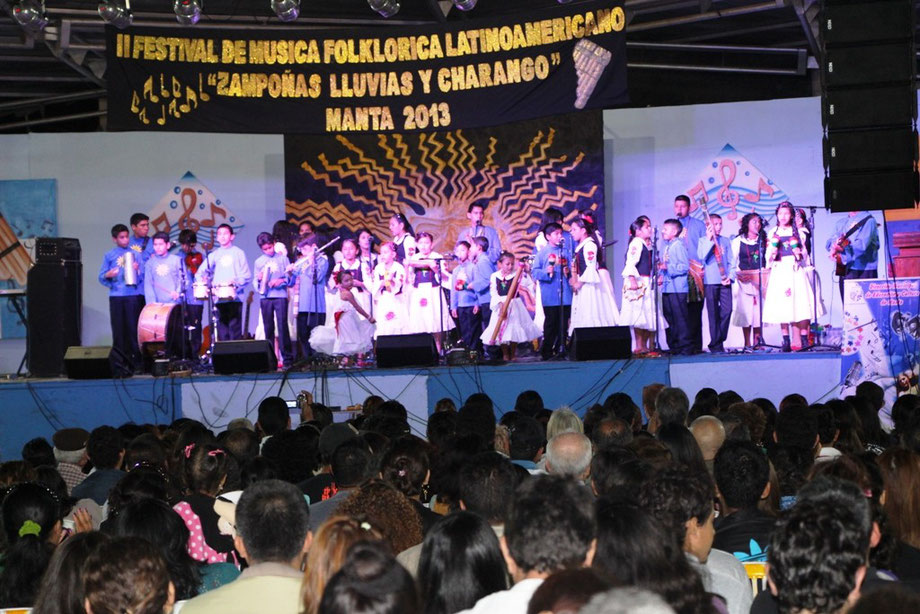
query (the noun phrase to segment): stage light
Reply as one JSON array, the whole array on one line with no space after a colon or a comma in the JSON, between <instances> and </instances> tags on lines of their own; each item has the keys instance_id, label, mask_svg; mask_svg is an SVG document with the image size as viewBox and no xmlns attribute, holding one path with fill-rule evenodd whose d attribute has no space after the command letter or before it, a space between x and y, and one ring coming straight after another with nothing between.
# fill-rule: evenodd
<instances>
[{"instance_id":1,"label":"stage light","mask_svg":"<svg viewBox=\"0 0 920 614\"><path fill-rule=\"evenodd\" d=\"M378 13L385 18L391 17L399 11L400 7L399 0L368 0L368 3L371 9Z\"/></svg>"},{"instance_id":2,"label":"stage light","mask_svg":"<svg viewBox=\"0 0 920 614\"><path fill-rule=\"evenodd\" d=\"M23 0L14 6L12 12L14 19L24 28L32 30L42 30L49 22L45 11L44 2L35 0Z\"/></svg>"},{"instance_id":3,"label":"stage light","mask_svg":"<svg viewBox=\"0 0 920 614\"><path fill-rule=\"evenodd\" d=\"M119 29L124 29L131 25L133 21L133 15L130 9L130 5L128 0L124 0L124 4L119 0L101 0L98 6L98 13L105 23L110 24Z\"/></svg>"},{"instance_id":4,"label":"stage light","mask_svg":"<svg viewBox=\"0 0 920 614\"><path fill-rule=\"evenodd\" d=\"M271 8L282 22L290 22L296 20L299 15L300 0L271 0Z\"/></svg>"},{"instance_id":5,"label":"stage light","mask_svg":"<svg viewBox=\"0 0 920 614\"><path fill-rule=\"evenodd\" d=\"M174 10L178 23L185 25L195 25L199 20L201 15L202 5L202 0L174 0Z\"/></svg>"},{"instance_id":6,"label":"stage light","mask_svg":"<svg viewBox=\"0 0 920 614\"><path fill-rule=\"evenodd\" d=\"M455 7L459 10L463 11L467 11L471 10L476 6L477 0L452 0Z\"/></svg>"}]
</instances>

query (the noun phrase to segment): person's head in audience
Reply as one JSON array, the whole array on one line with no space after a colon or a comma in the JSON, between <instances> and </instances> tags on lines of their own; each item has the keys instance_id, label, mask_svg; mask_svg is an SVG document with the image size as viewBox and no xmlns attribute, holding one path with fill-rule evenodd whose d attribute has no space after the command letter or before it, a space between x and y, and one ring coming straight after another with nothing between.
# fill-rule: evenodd
<instances>
[{"instance_id":1,"label":"person's head in audience","mask_svg":"<svg viewBox=\"0 0 920 614\"><path fill-rule=\"evenodd\" d=\"M634 433L642 429L642 416L639 407L628 394L621 392L610 394L605 400L603 406L606 409L612 411L615 417L626 422Z\"/></svg>"},{"instance_id":2,"label":"person's head in audience","mask_svg":"<svg viewBox=\"0 0 920 614\"><path fill-rule=\"evenodd\" d=\"M373 457L367 445L359 437L343 442L333 452L330 460L331 464L332 474L339 489L354 488L371 475Z\"/></svg>"},{"instance_id":3,"label":"person's head in audience","mask_svg":"<svg viewBox=\"0 0 920 614\"><path fill-rule=\"evenodd\" d=\"M727 441L732 440L751 441L751 437L749 429L740 415L727 410L720 413L719 417L725 430Z\"/></svg>"},{"instance_id":4,"label":"person's head in audience","mask_svg":"<svg viewBox=\"0 0 920 614\"><path fill-rule=\"evenodd\" d=\"M24 461L8 461L0 464L0 487L5 487L24 482L33 481L36 479L36 473L34 468L29 464Z\"/></svg>"},{"instance_id":5,"label":"person's head in audience","mask_svg":"<svg viewBox=\"0 0 920 614\"><path fill-rule=\"evenodd\" d=\"M319 614L417 614L422 612L415 583L405 569L380 542L360 542L350 549L340 570L333 575L323 592Z\"/></svg>"},{"instance_id":6,"label":"person's head in audience","mask_svg":"<svg viewBox=\"0 0 920 614\"><path fill-rule=\"evenodd\" d=\"M627 448L616 446L609 446L599 450L594 456L591 463L591 489L597 497L617 497L624 498L635 497L639 487L652 473L652 467L639 459L633 451Z\"/></svg>"},{"instance_id":7,"label":"person's head in audience","mask_svg":"<svg viewBox=\"0 0 920 614\"><path fill-rule=\"evenodd\" d=\"M698 391L694 397L693 405L699 407L705 412L700 415L715 415L719 410L719 395L717 391L710 387L704 387Z\"/></svg>"},{"instance_id":8,"label":"person's head in audience","mask_svg":"<svg viewBox=\"0 0 920 614\"><path fill-rule=\"evenodd\" d=\"M300 428L293 430L287 430L277 434L268 439L262 447L262 455L274 462L277 469L279 478L292 483L299 483L313 476L314 471L318 466L318 446L319 436L314 429L306 428Z\"/></svg>"},{"instance_id":9,"label":"person's head in audience","mask_svg":"<svg viewBox=\"0 0 920 614\"><path fill-rule=\"evenodd\" d=\"M714 537L714 488L708 473L690 470L675 466L662 471L643 484L639 494L639 504L660 522L668 535L674 540L674 544L703 563L707 561Z\"/></svg>"},{"instance_id":10,"label":"person's head in audience","mask_svg":"<svg viewBox=\"0 0 920 614\"><path fill-rule=\"evenodd\" d=\"M222 448L213 444L206 444L202 445L193 445L186 449L186 458L184 476L189 494L202 494L210 497L214 497L221 492L227 477L228 465L228 455Z\"/></svg>"},{"instance_id":11,"label":"person's head in audience","mask_svg":"<svg viewBox=\"0 0 920 614\"><path fill-rule=\"evenodd\" d=\"M426 428L426 437L430 444L439 450L444 448L448 439L456 435L458 420L458 415L456 411L438 412L431 415L428 420Z\"/></svg>"},{"instance_id":12,"label":"person's head in audience","mask_svg":"<svg viewBox=\"0 0 920 614\"><path fill-rule=\"evenodd\" d=\"M52 441L54 445L53 452L55 459L57 463L66 463L78 466L82 468L88 460L86 452L86 447L89 435L89 432L81 428L65 428L57 431L53 436Z\"/></svg>"},{"instance_id":13,"label":"person's head in audience","mask_svg":"<svg viewBox=\"0 0 920 614\"><path fill-rule=\"evenodd\" d=\"M656 472L668 467L672 462L672 455L670 449L659 440L648 437L636 437L632 443L631 448L641 460L651 465Z\"/></svg>"},{"instance_id":14,"label":"person's head in audience","mask_svg":"<svg viewBox=\"0 0 920 614\"><path fill-rule=\"evenodd\" d=\"M519 415L509 429L510 433L509 440L509 455L512 460L531 462L536 462L542 456L546 442L542 425L534 418L524 415Z\"/></svg>"},{"instance_id":15,"label":"person's head in audience","mask_svg":"<svg viewBox=\"0 0 920 614\"><path fill-rule=\"evenodd\" d=\"M258 410L258 418L255 426L262 437L270 437L290 428L291 424L289 409L285 400L277 396L268 396L259 403Z\"/></svg>"},{"instance_id":16,"label":"person's head in audience","mask_svg":"<svg viewBox=\"0 0 920 614\"><path fill-rule=\"evenodd\" d=\"M491 404L487 405L481 401L472 404L466 403L458 410L458 434L474 434L479 438L483 450L492 449L494 444L495 430L496 426L495 417Z\"/></svg>"},{"instance_id":17,"label":"person's head in audience","mask_svg":"<svg viewBox=\"0 0 920 614\"><path fill-rule=\"evenodd\" d=\"M920 430L920 396L911 394L906 394L899 397L894 403L892 407L891 413L894 429L892 434L895 439L903 445L907 445L917 450L916 446L910 445L915 438L914 434Z\"/></svg>"},{"instance_id":18,"label":"person's head in audience","mask_svg":"<svg viewBox=\"0 0 920 614\"><path fill-rule=\"evenodd\" d=\"M85 614L84 606L83 570L90 555L103 543L109 539L107 535L96 530L84 533L77 533L63 541L56 549L41 580L32 614Z\"/></svg>"},{"instance_id":19,"label":"person's head in audience","mask_svg":"<svg viewBox=\"0 0 920 614\"><path fill-rule=\"evenodd\" d=\"M186 548L190 533L183 520L168 504L160 500L147 498L131 504L124 508L118 516L111 528L111 535L118 537L137 537L145 539L156 547L166 562L170 579L174 586L177 600L189 599L197 595L201 579L197 562L189 554Z\"/></svg>"},{"instance_id":20,"label":"person's head in audience","mask_svg":"<svg viewBox=\"0 0 920 614\"><path fill-rule=\"evenodd\" d=\"M727 408L727 412L739 416L744 425L746 426L750 435L750 441L757 445L761 445L763 441L764 432L766 424L766 420L761 409L755 404L748 402L731 403Z\"/></svg>"},{"instance_id":21,"label":"person's head in audience","mask_svg":"<svg viewBox=\"0 0 920 614\"><path fill-rule=\"evenodd\" d=\"M319 431L323 430L334 422L332 411L329 407L320 403L311 403L303 406L301 410L301 424L311 424Z\"/></svg>"},{"instance_id":22,"label":"person's head in audience","mask_svg":"<svg viewBox=\"0 0 920 614\"><path fill-rule=\"evenodd\" d=\"M584 433L584 427L581 419L570 408L559 408L553 412L547 424L546 435L547 439L551 439L557 435L568 432Z\"/></svg>"},{"instance_id":23,"label":"person's head in audience","mask_svg":"<svg viewBox=\"0 0 920 614\"><path fill-rule=\"evenodd\" d=\"M195 447L207 444L213 444L215 440L212 432L199 422L183 419L179 428L178 434L172 445L170 456L170 472L177 485L183 491L187 489L185 466L188 462L190 454L186 453Z\"/></svg>"},{"instance_id":24,"label":"person's head in audience","mask_svg":"<svg viewBox=\"0 0 920 614\"><path fill-rule=\"evenodd\" d=\"M915 548L920 548L920 455L913 451L905 448L896 447L887 449L879 458L878 464L883 476L885 487L884 509L895 534L899 540Z\"/></svg>"},{"instance_id":25,"label":"person's head in audience","mask_svg":"<svg viewBox=\"0 0 920 614\"><path fill-rule=\"evenodd\" d=\"M430 447L427 442L415 436L409 435L390 442L381 459L380 468L381 477L407 497L411 499L419 499L430 477Z\"/></svg>"},{"instance_id":26,"label":"person's head in audience","mask_svg":"<svg viewBox=\"0 0 920 614\"><path fill-rule=\"evenodd\" d=\"M240 497L235 511L237 535L234 540L235 547L251 566L268 562L286 564L300 570L304 553L308 551L313 536L310 530L309 508L300 490L294 485L278 480L265 480L247 487Z\"/></svg>"},{"instance_id":27,"label":"person's head in audience","mask_svg":"<svg viewBox=\"0 0 920 614\"><path fill-rule=\"evenodd\" d=\"M805 397L798 393L792 393L785 396L780 402L778 409L780 413L789 407L794 406L808 407L808 403Z\"/></svg>"},{"instance_id":28,"label":"person's head in audience","mask_svg":"<svg viewBox=\"0 0 920 614\"><path fill-rule=\"evenodd\" d=\"M383 540L382 536L369 522L344 516L332 516L325 521L316 532L306 559L302 589L303 614L316 614L325 588L329 580L342 566L350 548L359 542Z\"/></svg>"},{"instance_id":29,"label":"person's head in audience","mask_svg":"<svg viewBox=\"0 0 920 614\"><path fill-rule=\"evenodd\" d=\"M709 596L705 591L700 575L695 571L679 546L672 538L665 526L646 510L630 501L598 499L598 526L597 549L593 566L626 585L633 585L657 592L678 612L698 612L709 611Z\"/></svg>"},{"instance_id":30,"label":"person's head in audience","mask_svg":"<svg viewBox=\"0 0 920 614\"><path fill-rule=\"evenodd\" d=\"M398 438L402 436L410 434L410 429L407 421L390 414L375 413L365 419L362 425L362 433L375 433L384 437L387 441Z\"/></svg>"},{"instance_id":31,"label":"person's head in audience","mask_svg":"<svg viewBox=\"0 0 920 614\"><path fill-rule=\"evenodd\" d=\"M564 569L551 575L537 588L528 605L527 614L556 613L577 612L597 594L602 593L611 587L611 581L591 568Z\"/></svg>"},{"instance_id":32,"label":"person's head in audience","mask_svg":"<svg viewBox=\"0 0 920 614\"><path fill-rule=\"evenodd\" d=\"M761 444L768 448L774 444L773 434L775 426L776 417L778 413L777 409L774 403L768 399L761 397L750 400L751 402L759 407L765 419L764 431Z\"/></svg>"},{"instance_id":33,"label":"person's head in audience","mask_svg":"<svg viewBox=\"0 0 920 614\"><path fill-rule=\"evenodd\" d=\"M460 511L441 518L430 530L423 540L418 572L420 594L426 614L449 614L470 608L482 597L507 588L507 570L497 536L487 521L476 514L464 511Z\"/></svg>"},{"instance_id":34,"label":"person's head in audience","mask_svg":"<svg viewBox=\"0 0 920 614\"><path fill-rule=\"evenodd\" d=\"M619 587L594 596L585 607L580 610L579 614L674 614L674 610L655 592L637 587Z\"/></svg>"},{"instance_id":35,"label":"person's head in audience","mask_svg":"<svg viewBox=\"0 0 920 614\"><path fill-rule=\"evenodd\" d=\"M379 479L372 479L355 488L351 495L339 504L335 511L335 515L343 515L367 521L370 525L379 531L393 552L398 553L422 542L422 524L418 513L408 498L389 484Z\"/></svg>"},{"instance_id":36,"label":"person's head in audience","mask_svg":"<svg viewBox=\"0 0 920 614\"><path fill-rule=\"evenodd\" d=\"M385 400L381 397L377 395L369 395L365 400L362 405L362 415L367 416L372 415L375 411Z\"/></svg>"},{"instance_id":37,"label":"person's head in audience","mask_svg":"<svg viewBox=\"0 0 920 614\"><path fill-rule=\"evenodd\" d=\"M126 471L129 471L133 468L141 464L159 467L166 471L167 467L167 455L162 443L154 434L147 432L136 437L129 442L126 448L123 466Z\"/></svg>"},{"instance_id":38,"label":"person's head in audience","mask_svg":"<svg viewBox=\"0 0 920 614\"><path fill-rule=\"evenodd\" d=\"M167 614L171 612L175 599L175 591L170 579L165 561L154 546L146 540L135 537L122 537L106 541L99 545L87 560L83 578L83 585L85 597L84 606L87 614Z\"/></svg>"},{"instance_id":39,"label":"person's head in audience","mask_svg":"<svg viewBox=\"0 0 920 614\"><path fill-rule=\"evenodd\" d=\"M99 426L90 433L87 445L87 451L90 461L97 470L114 469L120 469L125 451L124 440L118 430L110 426Z\"/></svg>"},{"instance_id":40,"label":"person's head in audience","mask_svg":"<svg viewBox=\"0 0 920 614\"><path fill-rule=\"evenodd\" d=\"M34 438L24 444L21 453L23 461L28 462L32 467L47 466L45 465L56 466L57 462L55 457L53 448L49 442L43 437Z\"/></svg>"},{"instance_id":41,"label":"person's head in audience","mask_svg":"<svg viewBox=\"0 0 920 614\"><path fill-rule=\"evenodd\" d=\"M483 452L469 458L462 466L459 472L459 508L477 514L495 527L504 523L512 501L515 490L519 483L518 476L509 460L496 452Z\"/></svg>"},{"instance_id":42,"label":"person's head in audience","mask_svg":"<svg viewBox=\"0 0 920 614\"><path fill-rule=\"evenodd\" d=\"M219 441L222 447L234 457L241 466L259 454L259 439L253 430L244 428L232 428L221 434Z\"/></svg>"},{"instance_id":43,"label":"person's head in audience","mask_svg":"<svg viewBox=\"0 0 920 614\"><path fill-rule=\"evenodd\" d=\"M516 489L502 539L503 550L510 575L516 583L526 578L545 578L559 570L591 565L596 545L596 515L593 497L588 489L570 479L551 475L539 475L525 481Z\"/></svg>"},{"instance_id":44,"label":"person's head in audience","mask_svg":"<svg viewBox=\"0 0 920 614\"><path fill-rule=\"evenodd\" d=\"M535 417L540 411L544 409L544 403L540 394L534 390L526 390L518 394L514 407L514 410L528 416Z\"/></svg>"},{"instance_id":45,"label":"person's head in audience","mask_svg":"<svg viewBox=\"0 0 920 614\"><path fill-rule=\"evenodd\" d=\"M715 481L725 505L722 515L729 515L737 511L755 508L760 500L768 495L769 475L769 462L761 450L751 442L730 441L725 443L716 455L713 468Z\"/></svg>"},{"instance_id":46,"label":"person's head in audience","mask_svg":"<svg viewBox=\"0 0 920 614\"><path fill-rule=\"evenodd\" d=\"M806 406L793 404L782 410L777 417L775 426L774 437L777 444L797 447L811 451L816 455L820 448L820 442L818 438L818 425L816 415Z\"/></svg>"},{"instance_id":47,"label":"person's head in audience","mask_svg":"<svg viewBox=\"0 0 920 614\"><path fill-rule=\"evenodd\" d=\"M880 612L887 614L914 614L920 611L920 595L901 586L893 581L890 586L876 588L862 595L849 611L848 614L876 614Z\"/></svg>"},{"instance_id":48,"label":"person's head in audience","mask_svg":"<svg viewBox=\"0 0 920 614\"><path fill-rule=\"evenodd\" d=\"M671 452L673 462L685 467L693 471L708 471L700 448L692 434L687 427L677 423L670 423L661 426L656 435L657 439L665 444Z\"/></svg>"},{"instance_id":49,"label":"person's head in audience","mask_svg":"<svg viewBox=\"0 0 920 614\"><path fill-rule=\"evenodd\" d=\"M650 432L654 432L657 428L658 424L658 419L656 411L656 406L657 398L660 393L666 386L660 383L653 383L643 387L642 394L642 405L648 424L648 428Z\"/></svg>"},{"instance_id":50,"label":"person's head in audience","mask_svg":"<svg viewBox=\"0 0 920 614\"><path fill-rule=\"evenodd\" d=\"M720 410L723 410L729 408L736 403L743 403L744 399L738 393L733 390L727 390L718 394L718 402Z\"/></svg>"},{"instance_id":51,"label":"person's head in audience","mask_svg":"<svg viewBox=\"0 0 920 614\"><path fill-rule=\"evenodd\" d=\"M860 419L855 406L850 400L857 397L848 397L844 399L832 399L825 404L833 413L835 427L837 431L837 437L833 447L843 453L859 454L865 450Z\"/></svg>"},{"instance_id":52,"label":"person's head in audience","mask_svg":"<svg viewBox=\"0 0 920 614\"><path fill-rule=\"evenodd\" d=\"M825 404L814 404L808 409L814 414L816 423L819 442L821 448L833 448L839 434L839 430L837 429L834 414L830 407Z\"/></svg>"},{"instance_id":53,"label":"person's head in audience","mask_svg":"<svg viewBox=\"0 0 920 614\"><path fill-rule=\"evenodd\" d=\"M68 491L66 483L58 471L54 466L44 465L35 468L36 477L35 482L48 488L58 499L61 503L62 516L66 516L70 514L72 509L73 500L69 498Z\"/></svg>"},{"instance_id":54,"label":"person's head in audience","mask_svg":"<svg viewBox=\"0 0 920 614\"><path fill-rule=\"evenodd\" d=\"M404 421L408 421L408 413L406 407L398 401L394 400L388 400L376 407L375 414L389 416Z\"/></svg>"},{"instance_id":55,"label":"person's head in audience","mask_svg":"<svg viewBox=\"0 0 920 614\"><path fill-rule=\"evenodd\" d=\"M620 446L627 446L631 444L634 438L633 431L629 424L625 421L619 418L610 418L599 421L592 431L590 437L595 449L601 449L609 445Z\"/></svg>"},{"instance_id":56,"label":"person's head in audience","mask_svg":"<svg viewBox=\"0 0 920 614\"><path fill-rule=\"evenodd\" d=\"M664 425L674 423L686 426L688 417L689 407L689 400L685 392L679 388L667 387L661 390L658 395L655 402L655 412L658 419L659 428Z\"/></svg>"},{"instance_id":57,"label":"person's head in audience","mask_svg":"<svg viewBox=\"0 0 920 614\"><path fill-rule=\"evenodd\" d=\"M0 608L29 607L33 605L39 584L56 545L60 542L61 532L62 506L57 496L44 486L33 482L26 482L15 485L7 492L0 509L5 542L3 568L0 572Z\"/></svg>"},{"instance_id":58,"label":"person's head in audience","mask_svg":"<svg viewBox=\"0 0 920 614\"><path fill-rule=\"evenodd\" d=\"M868 536L857 514L833 500L806 500L800 496L798 503L777 521L767 553L769 567L767 576L769 587L776 598L780 614L804 612L819 614L832 614L845 611L857 600L866 569Z\"/></svg>"},{"instance_id":59,"label":"person's head in audience","mask_svg":"<svg viewBox=\"0 0 920 614\"><path fill-rule=\"evenodd\" d=\"M869 398L862 396L850 396L846 399L853 407L858 420L857 428L861 439L866 445L872 445L883 448L887 446L889 442L889 437L882 429L878 413Z\"/></svg>"},{"instance_id":60,"label":"person's head in audience","mask_svg":"<svg viewBox=\"0 0 920 614\"><path fill-rule=\"evenodd\" d=\"M606 403L603 405L596 404L587 409L584 415L583 426L585 435L591 436L599 423L604 420L616 417L613 411Z\"/></svg>"},{"instance_id":61,"label":"person's head in audience","mask_svg":"<svg viewBox=\"0 0 920 614\"><path fill-rule=\"evenodd\" d=\"M885 405L884 389L875 382L870 380L866 380L857 385L855 392L857 396L867 399L870 403L872 408L877 415L878 411L882 409Z\"/></svg>"},{"instance_id":62,"label":"person's head in audience","mask_svg":"<svg viewBox=\"0 0 920 614\"><path fill-rule=\"evenodd\" d=\"M580 433L563 433L548 441L546 448L546 470L548 474L570 477L583 482L590 474L590 465L593 454L592 444L589 438Z\"/></svg>"},{"instance_id":63,"label":"person's head in audience","mask_svg":"<svg viewBox=\"0 0 920 614\"><path fill-rule=\"evenodd\" d=\"M257 456L249 461L241 467L240 474L240 488L244 490L253 484L261 481L278 479L276 467L272 461L261 456Z\"/></svg>"},{"instance_id":64,"label":"person's head in audience","mask_svg":"<svg viewBox=\"0 0 920 614\"><path fill-rule=\"evenodd\" d=\"M449 412L456 412L457 408L455 402L450 397L446 397L438 400L435 405L434 409L434 413Z\"/></svg>"},{"instance_id":65,"label":"person's head in audience","mask_svg":"<svg viewBox=\"0 0 920 614\"><path fill-rule=\"evenodd\" d=\"M154 499L165 502L170 498L170 486L168 478L163 470L152 466L141 465L128 472L111 490L107 499L108 507L108 518L114 519L118 517L122 510L132 504L145 499Z\"/></svg>"},{"instance_id":66,"label":"person's head in audience","mask_svg":"<svg viewBox=\"0 0 920 614\"><path fill-rule=\"evenodd\" d=\"M769 458L775 470L779 484L781 497L794 497L800 487L805 483L807 474L814 464L815 457L812 450L796 446L781 445L777 444L769 450Z\"/></svg>"},{"instance_id":67,"label":"person's head in audience","mask_svg":"<svg viewBox=\"0 0 920 614\"><path fill-rule=\"evenodd\" d=\"M713 416L706 415L698 418L691 423L690 430L699 447L708 468L711 468L716 454L725 441L725 430L721 420Z\"/></svg>"},{"instance_id":68,"label":"person's head in audience","mask_svg":"<svg viewBox=\"0 0 920 614\"><path fill-rule=\"evenodd\" d=\"M230 421L227 426L227 431L238 429L244 429L255 432L255 427L249 418L239 417L240 418L235 418Z\"/></svg>"}]
</instances>

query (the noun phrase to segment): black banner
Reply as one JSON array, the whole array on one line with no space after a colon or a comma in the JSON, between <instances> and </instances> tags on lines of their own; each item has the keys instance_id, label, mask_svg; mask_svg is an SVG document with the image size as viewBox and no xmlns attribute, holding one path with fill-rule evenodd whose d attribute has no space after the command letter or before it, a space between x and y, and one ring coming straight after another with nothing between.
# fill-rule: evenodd
<instances>
[{"instance_id":1,"label":"black banner","mask_svg":"<svg viewBox=\"0 0 920 614\"><path fill-rule=\"evenodd\" d=\"M108 129L135 130L277 133L411 132L486 126L586 109L606 108L627 102L624 10L622 0L598 0L555 7L501 20L468 20L458 24L389 28L342 29L319 32L304 28L264 31L241 35L239 30L134 28L124 31L107 27Z\"/></svg>"}]
</instances>

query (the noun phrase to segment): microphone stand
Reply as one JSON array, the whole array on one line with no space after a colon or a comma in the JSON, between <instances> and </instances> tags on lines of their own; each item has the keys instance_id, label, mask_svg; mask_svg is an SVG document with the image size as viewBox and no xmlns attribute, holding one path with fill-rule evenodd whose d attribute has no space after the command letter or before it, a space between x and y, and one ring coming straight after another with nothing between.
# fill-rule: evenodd
<instances>
[{"instance_id":1,"label":"microphone stand","mask_svg":"<svg viewBox=\"0 0 920 614\"><path fill-rule=\"evenodd\" d=\"M205 263L206 261L208 308L210 315L210 321L209 325L211 332L209 346L208 350L202 360L207 371L213 371L213 356L216 340L217 342L217 329L216 325L219 317L219 311L213 295L213 285L214 269L215 265L210 258L212 250L206 247Z\"/></svg>"},{"instance_id":2,"label":"microphone stand","mask_svg":"<svg viewBox=\"0 0 920 614\"><path fill-rule=\"evenodd\" d=\"M191 329L186 325L187 319L187 278L188 272L185 261L185 255L180 256L180 312L183 334L182 359L184 360L189 358L188 354L192 345L191 338Z\"/></svg>"}]
</instances>

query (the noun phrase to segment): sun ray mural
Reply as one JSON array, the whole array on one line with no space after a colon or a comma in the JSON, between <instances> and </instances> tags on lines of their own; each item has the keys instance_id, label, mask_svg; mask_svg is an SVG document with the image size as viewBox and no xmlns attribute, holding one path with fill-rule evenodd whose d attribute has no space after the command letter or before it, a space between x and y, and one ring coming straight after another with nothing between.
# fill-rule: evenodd
<instances>
[{"instance_id":1,"label":"sun ray mural","mask_svg":"<svg viewBox=\"0 0 920 614\"><path fill-rule=\"evenodd\" d=\"M561 209L569 220L582 210L594 210L599 221L604 222L601 114L590 112L485 129L428 133L314 137L292 135L285 137L286 191L286 215L293 222L307 221L353 232L365 226L381 238L388 237L388 219L397 212L404 213L416 232L426 231L434 235L437 249L449 252L463 227L469 225L466 215L468 204L481 198L488 202L484 223L497 229L504 248L523 256L530 253L543 210L551 206Z\"/></svg>"}]
</instances>

